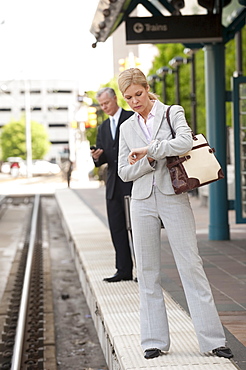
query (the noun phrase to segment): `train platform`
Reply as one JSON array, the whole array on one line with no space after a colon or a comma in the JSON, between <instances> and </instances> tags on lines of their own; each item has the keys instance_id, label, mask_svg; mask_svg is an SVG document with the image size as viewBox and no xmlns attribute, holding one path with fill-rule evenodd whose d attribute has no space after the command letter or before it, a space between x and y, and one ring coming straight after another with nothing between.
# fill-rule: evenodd
<instances>
[{"instance_id":1,"label":"train platform","mask_svg":"<svg viewBox=\"0 0 246 370\"><path fill-rule=\"evenodd\" d=\"M235 224L233 212L229 211L231 240L225 241L208 241L208 209L200 204L197 197L191 197L191 203L196 219L199 250L204 262L204 267L212 288L217 308L226 332L228 343L234 354L234 359L230 360L213 356L211 353L200 354L197 341L187 307L181 284L164 230L162 232L162 265L163 269L162 282L169 320L171 336L171 347L169 352L155 359L145 360L140 346L138 284L134 281L128 281L109 284L103 281L104 277L110 276L115 272L114 253L107 224L104 186L93 187L89 188L57 189L55 195L80 279L109 369L131 370L136 369L242 369L246 369L246 229L245 225Z\"/></svg>"}]
</instances>

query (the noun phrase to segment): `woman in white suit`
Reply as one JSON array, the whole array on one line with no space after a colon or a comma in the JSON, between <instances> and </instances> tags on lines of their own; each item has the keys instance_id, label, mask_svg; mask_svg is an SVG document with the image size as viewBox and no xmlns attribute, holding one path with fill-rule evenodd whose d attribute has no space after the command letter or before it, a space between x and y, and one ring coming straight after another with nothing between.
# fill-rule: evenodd
<instances>
[{"instance_id":1,"label":"woman in white suit","mask_svg":"<svg viewBox=\"0 0 246 370\"><path fill-rule=\"evenodd\" d=\"M194 218L187 193L175 195L166 165L166 157L184 154L192 148L192 139L191 130L187 124L184 113L184 109L178 105L171 106L170 117L176 136L173 140L166 118L167 105L163 104L151 93L145 75L138 68L130 68L119 75L118 82L119 88L124 98L130 107L135 113L121 125L120 136L118 174L124 182L133 181L133 185L131 197L131 217L133 237L133 242L135 250L140 297L140 311L141 343L145 359L161 356L161 351L168 351L170 346L169 328L161 283L161 270L160 257L161 245L160 234L162 221L164 225L180 276L183 285L191 316L197 336L201 352L212 351L215 355L228 358L234 357L231 350L225 346L225 334L218 315L207 278L204 272L201 259L198 253Z\"/></svg>"}]
</instances>

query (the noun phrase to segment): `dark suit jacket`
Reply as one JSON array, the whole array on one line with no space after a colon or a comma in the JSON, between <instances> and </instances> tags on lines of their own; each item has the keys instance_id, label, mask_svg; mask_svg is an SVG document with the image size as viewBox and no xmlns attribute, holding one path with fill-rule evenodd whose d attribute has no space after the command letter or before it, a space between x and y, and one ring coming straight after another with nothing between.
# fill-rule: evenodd
<instances>
[{"instance_id":1,"label":"dark suit jacket","mask_svg":"<svg viewBox=\"0 0 246 370\"><path fill-rule=\"evenodd\" d=\"M135 112L123 110L122 109L117 128L115 139L112 138L110 126L110 118L106 119L98 128L96 147L104 150L103 154L99 157L98 161L94 162L96 167L98 167L106 163L108 164L107 172L106 191L106 199L112 199L116 183L121 183L121 187L124 191L125 195L129 195L131 192L132 182L128 182L124 183L118 176L118 160L119 138L119 126Z\"/></svg>"}]
</instances>

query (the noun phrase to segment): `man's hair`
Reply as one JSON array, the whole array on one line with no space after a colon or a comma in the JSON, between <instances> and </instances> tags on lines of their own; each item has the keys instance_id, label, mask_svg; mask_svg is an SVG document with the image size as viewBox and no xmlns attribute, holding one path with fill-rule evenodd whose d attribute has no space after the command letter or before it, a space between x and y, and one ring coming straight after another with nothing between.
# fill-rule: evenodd
<instances>
[{"instance_id":1,"label":"man's hair","mask_svg":"<svg viewBox=\"0 0 246 370\"><path fill-rule=\"evenodd\" d=\"M97 92L96 97L96 99L100 98L100 97L103 93L107 92L110 97L112 97L116 96L116 94L113 88L107 87L103 88L102 88Z\"/></svg>"}]
</instances>

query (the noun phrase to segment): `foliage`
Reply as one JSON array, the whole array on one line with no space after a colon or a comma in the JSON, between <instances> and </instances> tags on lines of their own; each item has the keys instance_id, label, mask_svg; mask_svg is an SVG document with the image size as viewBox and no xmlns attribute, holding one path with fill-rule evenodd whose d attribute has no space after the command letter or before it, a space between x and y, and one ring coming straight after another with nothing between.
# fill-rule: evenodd
<instances>
[{"instance_id":1,"label":"foliage","mask_svg":"<svg viewBox=\"0 0 246 370\"><path fill-rule=\"evenodd\" d=\"M93 145L95 145L96 141L97 131L97 127L93 128L90 128L86 129L86 137L88 141L89 139L90 145L90 146Z\"/></svg>"},{"instance_id":2,"label":"foliage","mask_svg":"<svg viewBox=\"0 0 246 370\"><path fill-rule=\"evenodd\" d=\"M236 69L236 49L235 40L233 39L226 44L225 49L226 58L225 71L225 77L226 91L230 91L232 87L232 77ZM228 126L232 126L232 104L227 102L226 107L226 118L227 124ZM244 26L241 32L242 38L242 55L245 56L246 54L246 27ZM244 76L246 72L246 60L243 56L243 72L242 70Z\"/></svg>"},{"instance_id":3,"label":"foliage","mask_svg":"<svg viewBox=\"0 0 246 370\"><path fill-rule=\"evenodd\" d=\"M117 78L118 77L113 77L108 83L104 84L101 85L100 88L109 87L113 88L114 89L117 96L118 103L120 107L124 108L126 110L130 110L129 106L124 99L118 87ZM106 117L105 115L104 120ZM95 100L96 102L96 99Z\"/></svg>"},{"instance_id":4,"label":"foliage","mask_svg":"<svg viewBox=\"0 0 246 370\"><path fill-rule=\"evenodd\" d=\"M88 91L87 90L86 95L93 100L93 105L98 107L97 108L97 121L98 123L96 128L90 128L86 129L86 137L88 141L89 139L90 145L95 145L96 143L96 139L97 135L98 127L107 117L103 111L101 110L96 98L96 92L92 91ZM106 87L110 87L114 89L117 96L117 98L119 106L127 110L129 110L129 106L128 105L123 98L118 88L117 80L115 76L106 84L101 85L100 88ZM100 178L100 169L96 167L93 170L94 177L95 176L99 178Z\"/></svg>"},{"instance_id":5,"label":"foliage","mask_svg":"<svg viewBox=\"0 0 246 370\"><path fill-rule=\"evenodd\" d=\"M198 49L195 54L196 99L196 110L197 132L206 134L206 113L205 90L205 74L204 51L203 49ZM185 48L183 44L157 44L156 46L159 52L153 61L152 67L147 75L156 75L159 68L165 66L171 67L169 65L169 61L173 58L179 56L185 58L189 58L184 52ZM180 65L179 71L180 91L180 104L184 107L188 123L192 126L191 117L191 70L190 72L191 63ZM225 78L226 90L231 90L231 79L236 68L235 64L236 54L235 40L230 40L225 46ZM174 71L166 76L165 82L166 88L166 104L175 104L175 74ZM110 87L114 88L118 97L118 104L129 111L129 107L119 91L116 76L106 84L101 86L102 87L110 86ZM232 126L232 105L229 101L226 105L226 121L228 126ZM163 101L163 83L161 77L155 86L155 91L161 101ZM244 26L242 30L242 54L246 56L246 27ZM105 118L103 112L101 112L98 119L99 125ZM243 59L243 71L245 74L246 68L246 58ZM94 93L94 100L96 103L95 95Z\"/></svg>"},{"instance_id":6,"label":"foliage","mask_svg":"<svg viewBox=\"0 0 246 370\"><path fill-rule=\"evenodd\" d=\"M119 106L127 110L130 110L128 105L122 96L122 95L119 90L116 77L114 77L106 84L101 85L100 88L109 87L110 87L114 89L117 96L117 98ZM89 97L93 100L93 105L97 107L97 115L98 127L107 117L107 116L100 108L96 99L96 92L92 91L87 91L86 94ZM90 145L94 145L96 143L97 129L98 128L88 128L86 131L86 136L90 143Z\"/></svg>"},{"instance_id":7,"label":"foliage","mask_svg":"<svg viewBox=\"0 0 246 370\"><path fill-rule=\"evenodd\" d=\"M196 94L197 110L197 131L206 134L206 114L205 91L204 55L204 51L200 48L195 55ZM188 57L184 53L184 44L158 44L157 46L159 53L154 59L149 75L154 75L159 68L163 66L169 66L169 61L173 58L179 56L186 58ZM180 66L180 95L181 105L185 108L187 121L191 124L190 79L190 64ZM226 90L231 90L231 80L236 67L236 51L235 41L231 39L225 46L225 78ZM170 104L175 104L175 90L174 73L166 75L166 92L167 98L165 103ZM232 126L232 105L229 101L226 105L226 122L228 126ZM246 55L246 27L244 26L242 30L242 55ZM160 80L156 85L156 92L159 96L160 100L162 100L162 83ZM243 64L243 71L245 74L246 68L246 60L244 57Z\"/></svg>"},{"instance_id":8,"label":"foliage","mask_svg":"<svg viewBox=\"0 0 246 370\"><path fill-rule=\"evenodd\" d=\"M23 117L18 121L12 121L8 124L3 127L1 133L1 139L2 158L5 162L8 157L21 157L22 159L26 159L26 146L25 123L25 118ZM44 126L32 120L31 125L31 131L32 153L32 159L42 159L49 149L50 144L48 139L48 135Z\"/></svg>"},{"instance_id":9,"label":"foliage","mask_svg":"<svg viewBox=\"0 0 246 370\"><path fill-rule=\"evenodd\" d=\"M155 57L152 68L148 74L155 74L160 67L166 66L170 68L171 72L166 77L165 83L166 85L166 104L175 104L175 91L176 87L175 80L175 70L170 67L169 62L172 58L179 56L184 58L189 58L184 52L184 46L181 44L158 44L157 47L159 51L159 55ZM197 127L197 131L205 133L206 129L205 128L205 94L204 71L203 50L198 50L195 55L196 92ZM187 121L191 126L191 83L190 79L191 73L190 71L191 67L191 63L180 65L179 70L180 94L180 103L185 109ZM163 101L162 88L162 79L156 83L156 92L159 96L160 100Z\"/></svg>"}]
</instances>

